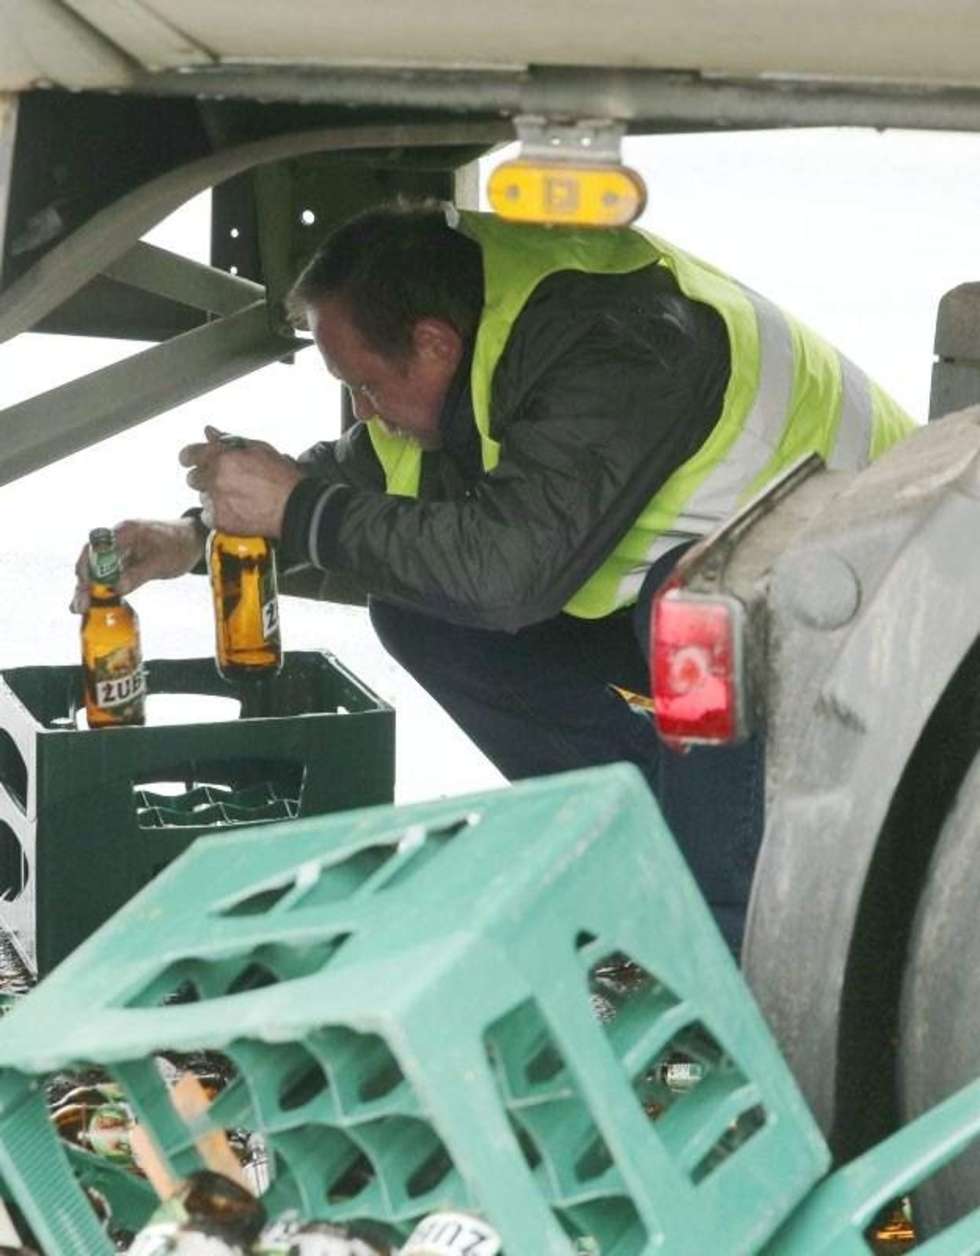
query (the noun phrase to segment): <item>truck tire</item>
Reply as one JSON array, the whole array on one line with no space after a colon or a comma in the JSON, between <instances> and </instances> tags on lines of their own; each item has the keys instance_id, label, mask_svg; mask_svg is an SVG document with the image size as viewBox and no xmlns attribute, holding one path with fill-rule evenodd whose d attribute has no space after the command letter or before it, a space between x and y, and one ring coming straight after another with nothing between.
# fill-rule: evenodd
<instances>
[{"instance_id":1,"label":"truck tire","mask_svg":"<svg viewBox=\"0 0 980 1256\"><path fill-rule=\"evenodd\" d=\"M913 923L900 1007L898 1072L899 1104L904 1120L911 1120L980 1075L980 755L975 757L943 825ZM916 1191L913 1218L923 1234L934 1233L980 1204L980 1141L974 1144Z\"/></svg>"}]
</instances>

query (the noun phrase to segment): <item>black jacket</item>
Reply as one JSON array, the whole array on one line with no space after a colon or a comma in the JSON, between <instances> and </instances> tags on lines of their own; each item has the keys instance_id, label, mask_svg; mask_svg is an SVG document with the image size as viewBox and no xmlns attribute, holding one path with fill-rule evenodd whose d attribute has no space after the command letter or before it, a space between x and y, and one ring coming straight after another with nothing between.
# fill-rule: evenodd
<instances>
[{"instance_id":1,"label":"black jacket","mask_svg":"<svg viewBox=\"0 0 980 1256\"><path fill-rule=\"evenodd\" d=\"M566 270L542 280L516 321L492 381L491 434L501 447L498 467L483 473L469 390L470 354L461 363L441 414L442 449L425 454L418 500L385 495L384 477L363 422L334 441L320 443L301 457L311 475L292 492L286 509L281 550L286 560L326 571L326 580L287 572L283 589L333 597L337 581L461 624L512 631L556 614L608 555L667 477L702 445L720 415L730 367L728 337L717 312L680 294L669 271L653 265L628 275L596 275Z\"/></svg>"}]
</instances>

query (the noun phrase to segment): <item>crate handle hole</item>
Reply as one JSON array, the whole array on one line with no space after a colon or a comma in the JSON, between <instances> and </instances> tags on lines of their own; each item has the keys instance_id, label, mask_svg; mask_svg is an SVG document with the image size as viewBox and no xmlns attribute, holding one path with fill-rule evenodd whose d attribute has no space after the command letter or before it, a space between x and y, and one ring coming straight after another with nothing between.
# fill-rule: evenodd
<instances>
[{"instance_id":1,"label":"crate handle hole","mask_svg":"<svg viewBox=\"0 0 980 1256\"><path fill-rule=\"evenodd\" d=\"M454 1166L445 1147L440 1142L406 1181L406 1194L412 1199L428 1194L437 1188Z\"/></svg>"},{"instance_id":2,"label":"crate handle hole","mask_svg":"<svg viewBox=\"0 0 980 1256\"><path fill-rule=\"evenodd\" d=\"M25 761L14 740L6 730L0 730L0 781L22 812L26 810L27 786L28 773Z\"/></svg>"},{"instance_id":3,"label":"crate handle hole","mask_svg":"<svg viewBox=\"0 0 980 1256\"><path fill-rule=\"evenodd\" d=\"M537 1085L549 1081L560 1073L564 1067L564 1059L549 1039L535 1054L528 1063L525 1070L525 1076L530 1083Z\"/></svg>"},{"instance_id":4,"label":"crate handle hole","mask_svg":"<svg viewBox=\"0 0 980 1256\"><path fill-rule=\"evenodd\" d=\"M768 1119L765 1107L761 1104L757 1104L741 1113L692 1170L690 1175L694 1186L699 1185L732 1154L736 1152L766 1125Z\"/></svg>"},{"instance_id":5,"label":"crate handle hole","mask_svg":"<svg viewBox=\"0 0 980 1256\"><path fill-rule=\"evenodd\" d=\"M318 1062L311 1058L305 1068L299 1073L287 1078L279 1092L279 1108L284 1111L291 1111L305 1105L328 1088L328 1081L323 1069Z\"/></svg>"},{"instance_id":6,"label":"crate handle hole","mask_svg":"<svg viewBox=\"0 0 980 1256\"><path fill-rule=\"evenodd\" d=\"M304 763L288 760L235 758L226 760L184 761L133 778L133 804L139 828L146 830L177 827L210 827L214 825L242 824L294 818L301 810L305 771Z\"/></svg>"},{"instance_id":7,"label":"crate handle hole","mask_svg":"<svg viewBox=\"0 0 980 1256\"><path fill-rule=\"evenodd\" d=\"M409 825L397 843L398 860L392 865L393 870L378 888L384 892L403 884L418 875L439 852L455 837L479 824L482 818L480 812L470 812L443 823L430 826L422 824Z\"/></svg>"},{"instance_id":8,"label":"crate handle hole","mask_svg":"<svg viewBox=\"0 0 980 1256\"><path fill-rule=\"evenodd\" d=\"M328 1203L333 1206L353 1200L365 1190L377 1177L373 1162L363 1151L359 1151L342 1172L327 1183L326 1196ZM352 1149L356 1146L351 1142Z\"/></svg>"},{"instance_id":9,"label":"crate handle hole","mask_svg":"<svg viewBox=\"0 0 980 1256\"><path fill-rule=\"evenodd\" d=\"M9 902L15 900L22 894L28 883L30 874L28 861L22 844L10 826L0 820L0 899Z\"/></svg>"},{"instance_id":10,"label":"crate handle hole","mask_svg":"<svg viewBox=\"0 0 980 1256\"><path fill-rule=\"evenodd\" d=\"M293 889L295 882L291 879L278 885L271 886L254 892L223 909L220 914L224 916L233 917L263 914L271 909L288 893Z\"/></svg>"},{"instance_id":11,"label":"crate handle hole","mask_svg":"<svg viewBox=\"0 0 980 1256\"><path fill-rule=\"evenodd\" d=\"M405 1079L401 1069L393 1057L389 1056L370 1075L358 1088L358 1098L363 1102L370 1102L381 1098L390 1093Z\"/></svg>"},{"instance_id":12,"label":"crate handle hole","mask_svg":"<svg viewBox=\"0 0 980 1256\"><path fill-rule=\"evenodd\" d=\"M253 961L246 966L235 978L227 988L226 994L230 995L258 990L278 983L279 978L270 968L259 962Z\"/></svg>"},{"instance_id":13,"label":"crate handle hole","mask_svg":"<svg viewBox=\"0 0 980 1256\"><path fill-rule=\"evenodd\" d=\"M575 1163L575 1177L580 1182L590 1181L600 1176L612 1167L613 1161L610 1151L601 1136L597 1135L586 1150Z\"/></svg>"}]
</instances>

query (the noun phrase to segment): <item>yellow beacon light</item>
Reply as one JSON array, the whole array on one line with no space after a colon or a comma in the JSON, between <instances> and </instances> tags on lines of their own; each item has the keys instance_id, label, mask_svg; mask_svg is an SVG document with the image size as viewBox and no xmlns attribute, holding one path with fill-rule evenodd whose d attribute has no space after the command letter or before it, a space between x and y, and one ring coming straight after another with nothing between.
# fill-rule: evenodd
<instances>
[{"instance_id":1,"label":"yellow beacon light","mask_svg":"<svg viewBox=\"0 0 980 1256\"><path fill-rule=\"evenodd\" d=\"M580 167L554 162L516 160L500 164L491 174L487 188L490 205L500 217L515 221L539 223L563 223L581 226L624 226L633 222L645 207L646 191L641 177L629 168L612 166Z\"/></svg>"},{"instance_id":2,"label":"yellow beacon light","mask_svg":"<svg viewBox=\"0 0 980 1256\"><path fill-rule=\"evenodd\" d=\"M502 218L517 222L602 227L622 227L636 220L646 203L646 187L640 175L619 162L619 142L623 129L616 124L578 124L574 126L555 126L540 119L519 118L516 125L523 144L519 157L495 167L488 180L487 193L490 206Z\"/></svg>"}]
</instances>

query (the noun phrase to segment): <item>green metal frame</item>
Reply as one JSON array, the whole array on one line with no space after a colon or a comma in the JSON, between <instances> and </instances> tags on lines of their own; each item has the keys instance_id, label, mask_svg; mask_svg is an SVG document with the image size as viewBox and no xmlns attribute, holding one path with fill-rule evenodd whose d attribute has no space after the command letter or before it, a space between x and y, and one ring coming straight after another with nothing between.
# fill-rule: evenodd
<instances>
[{"instance_id":1,"label":"green metal frame","mask_svg":"<svg viewBox=\"0 0 980 1256\"><path fill-rule=\"evenodd\" d=\"M266 303L263 299L240 311L1 411L3 444L0 460L0 484L6 483L130 427L303 348L311 342L270 331Z\"/></svg>"},{"instance_id":2,"label":"green metal frame","mask_svg":"<svg viewBox=\"0 0 980 1256\"><path fill-rule=\"evenodd\" d=\"M382 198L384 184L370 165L396 161L388 188L447 195L457 164L465 166L479 152L509 136L509 125L503 121L323 127L237 144L183 165L144 183L89 219L0 292L0 343L35 327L101 276L219 317L113 365L0 411L0 484L8 482L305 347L310 341L294 336L278 301L296 273L294 201L301 180L306 194L316 182L300 159L323 153L357 155L362 164L320 166L324 186L317 193L319 231ZM270 288L140 243L140 237L189 198L234 176L254 169L263 268ZM0 114L0 163L12 146L12 114ZM418 154L422 169L413 171L411 158Z\"/></svg>"},{"instance_id":3,"label":"green metal frame","mask_svg":"<svg viewBox=\"0 0 980 1256\"><path fill-rule=\"evenodd\" d=\"M201 264L165 249L141 241L104 269L103 274L124 283L212 313L225 315L234 313L265 297L263 285L214 267Z\"/></svg>"}]
</instances>

